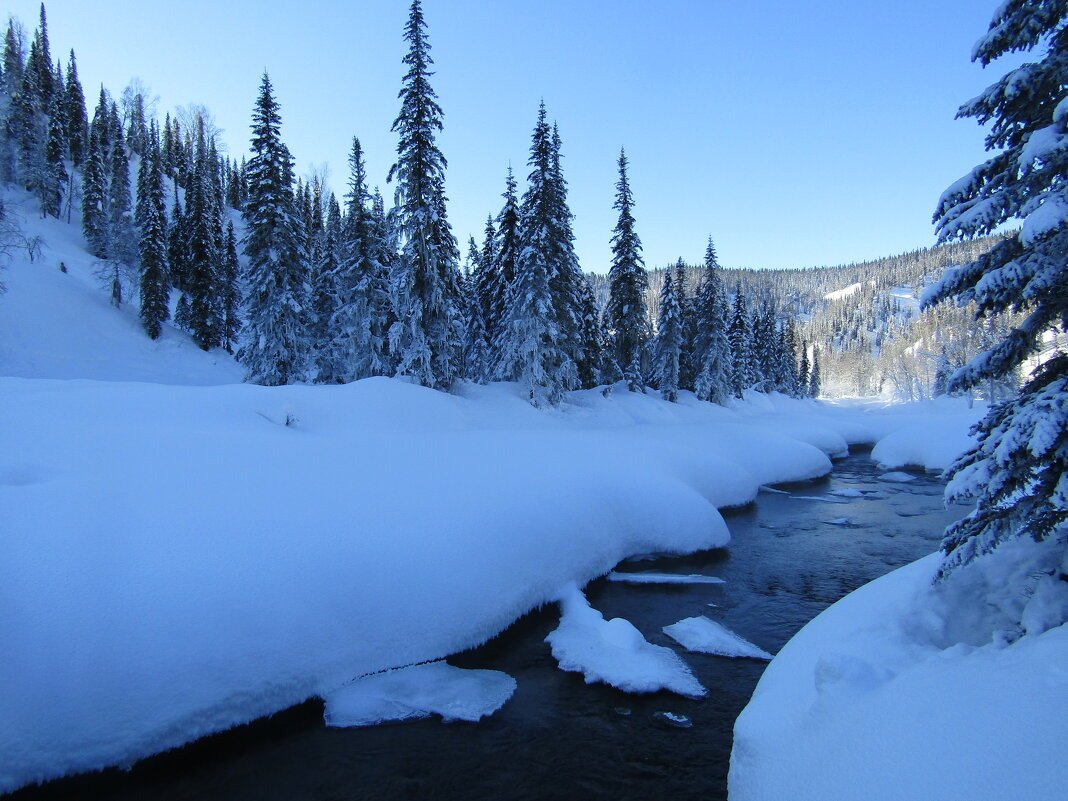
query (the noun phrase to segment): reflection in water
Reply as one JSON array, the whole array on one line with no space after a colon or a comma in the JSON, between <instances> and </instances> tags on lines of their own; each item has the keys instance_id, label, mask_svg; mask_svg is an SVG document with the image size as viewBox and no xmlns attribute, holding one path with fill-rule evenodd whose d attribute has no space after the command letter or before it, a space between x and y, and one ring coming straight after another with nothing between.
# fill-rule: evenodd
<instances>
[{"instance_id":1,"label":"reflection in water","mask_svg":"<svg viewBox=\"0 0 1068 801\"><path fill-rule=\"evenodd\" d=\"M303 799L648 799L724 799L733 724L765 667L765 662L685 653L684 657L710 693L705 699L686 699L666 692L634 697L602 685L585 685L580 675L559 671L543 639L559 622L552 606L529 615L487 645L449 659L456 666L502 670L516 678L519 689L500 712L478 724L415 721L362 729L325 729L320 704L314 702L141 763L128 772L111 771L59 781L13 795L13 801L68 798L299 801ZM726 584L668 585L595 581L586 589L590 603L608 618L623 617L635 624L651 643L678 647L660 628L703 613L773 654L809 619L858 586L936 549L944 526L963 515L964 508L943 509L941 483L925 475L905 484L879 481L880 472L863 453L839 462L832 477L790 488L793 494L819 498L836 489L861 491L832 496L840 504L762 492L756 504L726 514L733 538L729 548L625 564L618 569L721 576ZM671 716L685 716L692 726L680 728Z\"/></svg>"}]
</instances>

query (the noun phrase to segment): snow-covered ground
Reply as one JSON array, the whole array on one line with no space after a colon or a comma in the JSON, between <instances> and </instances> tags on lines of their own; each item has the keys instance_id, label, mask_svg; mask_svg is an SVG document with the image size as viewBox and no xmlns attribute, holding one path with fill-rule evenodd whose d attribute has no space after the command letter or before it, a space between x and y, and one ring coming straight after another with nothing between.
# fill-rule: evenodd
<instances>
[{"instance_id":1,"label":"snow-covered ground","mask_svg":"<svg viewBox=\"0 0 1068 801\"><path fill-rule=\"evenodd\" d=\"M951 608L930 585L940 557L932 555L866 585L823 612L784 646L763 675L753 697L736 722L729 783L731 801L819 800L964 799L971 801L1065 798L1063 746L1068 730L1068 626L1022 637L1010 646L995 630L969 624L969 636L963 639Z\"/></svg>"},{"instance_id":2,"label":"snow-covered ground","mask_svg":"<svg viewBox=\"0 0 1068 801\"><path fill-rule=\"evenodd\" d=\"M958 437L979 414L958 404L875 408L753 395L729 409L700 402L685 392L678 405L626 392L574 392L558 412L535 411L512 385L464 386L451 396L395 380L373 379L345 386L257 387L238 383L243 371L225 352L203 353L172 327L155 343L142 334L132 309L111 307L74 230L55 221L26 220L44 242L36 262L18 255L1 277L9 291L0 297L0 684L0 792L71 772L123 764L314 697L333 698L336 721L362 719L354 679L434 660L484 642L533 607L562 598L561 587L580 586L634 554L689 551L727 544L728 533L718 508L748 503L763 485L822 476L849 444L876 442L937 415L941 432ZM404 676L385 683L413 710L450 712L437 693L427 701ZM468 714L487 707L470 701L466 680L436 667L422 672L450 693L456 680ZM899 434L906 464L944 468L944 453L916 453L910 434ZM613 643L627 627L604 619ZM497 681L490 695L499 698L507 681Z\"/></svg>"}]
</instances>

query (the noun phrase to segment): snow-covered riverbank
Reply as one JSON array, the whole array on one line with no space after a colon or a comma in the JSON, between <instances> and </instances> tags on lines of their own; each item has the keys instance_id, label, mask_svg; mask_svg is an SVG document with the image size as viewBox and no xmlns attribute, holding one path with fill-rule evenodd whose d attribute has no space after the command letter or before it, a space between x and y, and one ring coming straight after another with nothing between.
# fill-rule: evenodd
<instances>
[{"instance_id":1,"label":"snow-covered riverbank","mask_svg":"<svg viewBox=\"0 0 1068 801\"><path fill-rule=\"evenodd\" d=\"M535 411L508 385L469 388L450 396L393 380L375 379L339 387L171 386L158 384L9 378L0 380L0 437L6 445L0 477L4 514L0 559L0 624L8 656L0 665L0 790L74 771L122 764L329 691L362 674L445 656L486 640L530 609L553 599L566 581L586 582L635 552L692 550L726 544L729 535L716 507L747 503L762 485L823 475L848 442L882 434L894 414L842 410L816 403L758 397L731 410L685 398L679 405L620 391L575 393L560 412ZM945 417L967 428L960 408Z\"/></svg>"}]
</instances>

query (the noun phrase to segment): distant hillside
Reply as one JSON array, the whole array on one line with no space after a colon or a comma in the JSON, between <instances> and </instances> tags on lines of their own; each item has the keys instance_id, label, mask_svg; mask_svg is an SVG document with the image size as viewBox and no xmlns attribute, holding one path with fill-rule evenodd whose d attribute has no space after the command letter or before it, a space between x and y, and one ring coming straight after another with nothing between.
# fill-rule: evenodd
<instances>
[{"instance_id":1,"label":"distant hillside","mask_svg":"<svg viewBox=\"0 0 1068 801\"><path fill-rule=\"evenodd\" d=\"M721 278L728 293L742 292L752 308L772 301L781 318L793 318L812 355L812 347L818 348L825 396L888 394L908 400L929 397L935 391L940 365L943 372L961 365L1010 321L992 319L984 330L975 326L970 310L945 307L919 314L919 299L923 288L939 278L946 267L972 262L1010 234L1006 234L916 250L867 262L827 267L766 270L721 268ZM665 267L649 270L648 306L651 320L656 321ZM685 265L687 294L692 294L702 279L702 265ZM608 276L590 276L600 304L608 297Z\"/></svg>"}]
</instances>

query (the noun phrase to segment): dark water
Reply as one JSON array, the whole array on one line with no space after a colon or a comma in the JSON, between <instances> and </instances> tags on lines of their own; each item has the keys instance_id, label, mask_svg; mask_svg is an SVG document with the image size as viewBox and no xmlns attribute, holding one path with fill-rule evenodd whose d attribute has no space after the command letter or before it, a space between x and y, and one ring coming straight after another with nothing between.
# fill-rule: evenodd
<instances>
[{"instance_id":1,"label":"dark water","mask_svg":"<svg viewBox=\"0 0 1068 801\"><path fill-rule=\"evenodd\" d=\"M362 729L325 729L320 704L314 702L146 761L125 772L114 770L63 780L12 795L13 801L70 798L295 801L302 799L676 799L724 799L733 722L748 700L766 663L680 652L710 693L696 701L664 692L639 697L601 685L586 685L580 675L560 672L543 639L559 622L555 606L528 615L486 646L448 659L454 666L503 670L519 682L515 696L495 715L477 724L423 720ZM635 624L651 642L676 647L660 627L703 613L773 653L813 616L856 587L936 549L944 526L963 515L964 508L943 509L941 482L921 474L908 483L888 483L864 453L840 461L829 478L787 487L792 496L826 496L830 490L853 488L868 494L838 504L762 492L754 505L726 514L733 540L728 548L621 565L620 570L705 573L725 578L724 585L636 585L598 580L587 587L587 598L606 618L623 617ZM683 715L693 722L689 729L674 727L656 715L659 711ZM847 518L840 526L825 521Z\"/></svg>"}]
</instances>

